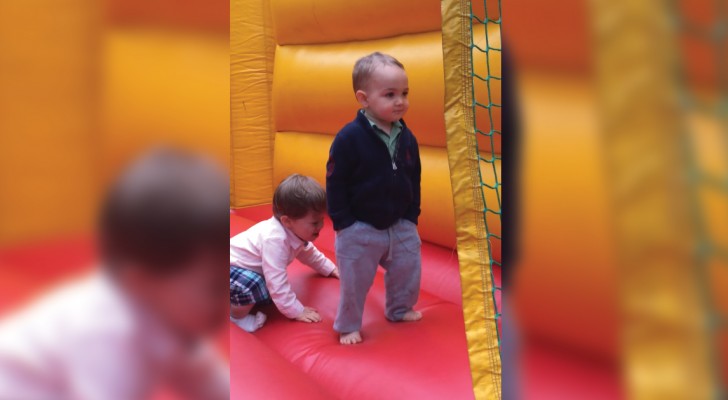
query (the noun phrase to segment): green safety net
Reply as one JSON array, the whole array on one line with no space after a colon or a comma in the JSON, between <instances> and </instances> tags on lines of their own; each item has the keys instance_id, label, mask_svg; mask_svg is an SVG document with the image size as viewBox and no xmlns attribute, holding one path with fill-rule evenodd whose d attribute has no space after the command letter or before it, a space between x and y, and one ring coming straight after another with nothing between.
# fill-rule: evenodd
<instances>
[{"instance_id":1,"label":"green safety net","mask_svg":"<svg viewBox=\"0 0 728 400\"><path fill-rule=\"evenodd\" d=\"M471 3L470 24L472 63L470 70L472 77L472 110L474 118L473 133L476 137L478 146L477 150L480 167L480 194L484 205L483 216L488 247L490 282L494 282L491 292L495 309L499 349L501 345L501 322L502 308L501 304L502 284L494 278L499 275L502 264L501 259L495 260L494 248L500 248L502 239L501 224L502 209L501 202L501 174L500 170L502 129L501 122L501 84L502 80L501 67L501 7L500 0L482 0L481 4ZM474 29L479 25L485 25L486 29Z\"/></svg>"},{"instance_id":2,"label":"green safety net","mask_svg":"<svg viewBox=\"0 0 728 400\"><path fill-rule=\"evenodd\" d=\"M721 304L720 293L728 282L728 237L724 227L728 227L723 210L728 210L728 165L724 164L728 157L728 4L724 1L703 1L691 3L673 0L670 5L675 37L681 48L677 74L680 100L687 121L683 137L692 217L695 229L694 256L698 281L703 305L708 315L707 322L708 343L711 348L713 379L717 386L713 391L715 399L725 398L725 369L721 344L728 336L726 312L726 304Z\"/></svg>"}]
</instances>

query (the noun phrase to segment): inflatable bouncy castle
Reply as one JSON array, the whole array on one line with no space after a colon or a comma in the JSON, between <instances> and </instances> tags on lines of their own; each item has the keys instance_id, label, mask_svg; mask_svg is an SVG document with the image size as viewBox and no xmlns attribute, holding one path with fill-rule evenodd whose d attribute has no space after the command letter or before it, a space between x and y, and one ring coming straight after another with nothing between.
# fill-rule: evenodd
<instances>
[{"instance_id":1,"label":"inflatable bouncy castle","mask_svg":"<svg viewBox=\"0 0 728 400\"><path fill-rule=\"evenodd\" d=\"M231 395L239 399L254 394L266 398L433 399L501 398L501 374L525 398L589 398L596 391L604 398L620 397L617 342L614 249L610 247L606 175L600 164L596 102L590 90L587 44L580 31L554 23L559 17L588 24L588 12L576 2L553 4L536 2L510 10L510 16L501 22L501 2L433 1L238 1L231 2L231 236L272 215L270 203L274 187L292 172L310 175L323 184L329 147L338 129L352 119L358 107L351 88L351 70L356 59L374 51L388 52L403 62L410 80L410 110L404 118L420 142L422 164L422 212L419 229L423 242L422 290L419 305L425 317L416 325L394 325L383 318L384 286L379 275L366 303L363 331L368 337L361 347L342 347L332 327L338 301L338 282L319 278L298 264L290 268L294 290L321 312L324 322L313 325L294 324L271 310L267 326L250 335L231 325ZM501 172L502 137L508 139L502 84L510 77L519 83L511 89L524 123L518 142L520 193L519 225L511 237L521 242L518 266L511 274L513 290L503 302L518 311L518 320L501 317L501 233L502 189L509 184ZM334 256L334 233L329 223L315 244L329 256ZM502 67L501 33L505 32L517 70ZM504 341L515 339L518 325L522 345L518 354L502 355ZM569 188L580 187L580 197L560 196L555 188Z\"/></svg>"},{"instance_id":2,"label":"inflatable bouncy castle","mask_svg":"<svg viewBox=\"0 0 728 400\"><path fill-rule=\"evenodd\" d=\"M338 282L317 279L298 265L291 268L296 291L321 310L325 321L317 325L296 324L270 312L271 323L251 336L232 325L229 336L233 398L472 398L497 397L500 375L498 343L499 265L493 264L493 286L482 288L492 263L500 261L498 199L500 158L499 110L486 105L500 103L500 38L498 2L474 3L471 11L464 2L412 1L235 1L221 2L133 1L110 1L103 30L98 30L98 10L84 10L71 19L53 19L42 38L59 31L68 33L32 46L4 47L4 56L20 59L37 57L65 75L29 73L22 95L0 98L4 106L39 97L38 104L52 104L54 112L40 120L32 114L14 113L0 120L4 136L0 148L2 171L24 171L5 181L24 182L17 190L3 191L0 263L0 308L5 311L67 277L93 266L93 204L103 189L103 182L140 149L165 141L211 153L231 167L231 235L268 216L273 187L286 175L296 171L323 180L328 147L335 133L357 111L349 77L355 58L375 50L391 53L404 62L411 80L411 108L406 118L420 142L423 166L423 210L419 230L424 241L421 307L426 317L419 325L392 325L383 320L383 282L379 275L367 303L364 347L341 348L331 327L338 297ZM510 37L515 64L520 66L520 102L524 119L523 196L539 200L523 202L523 250L518 289L509 299L518 304L522 335L546 344L523 350L524 394L549 395L555 381L577 378L581 386L613 394L615 374L609 366L615 363L613 292L615 281L603 235L566 247L567 240L606 226L604 177L595 160L597 144L593 120L596 113L582 75L585 68L578 60L585 52L557 46L578 34L551 22L557 17L588 21L577 3L532 3L511 11L503 28L529 25L533 29L512 29ZM89 71L97 71L101 90L90 85L71 91L68 82L83 82ZM316 245L333 256L333 233L329 224ZM573 77L545 78L550 67L572 65ZM584 187L579 198L552 195L551 188ZM86 55L89 34L102 44L103 53ZM567 235L549 234L566 220L575 221ZM1 12L2 18L33 19L33 9L24 14ZM554 360L563 348L573 350L573 361ZM386 9L389 19L373 21L375 9ZM467 96L466 82L472 82L478 107ZM471 116L483 134L457 135L472 132ZM463 70L471 56L476 70ZM553 117L568 109L570 119ZM475 202L480 192L486 206ZM4 94L16 86L7 82Z\"/></svg>"},{"instance_id":3,"label":"inflatable bouncy castle","mask_svg":"<svg viewBox=\"0 0 728 400\"><path fill-rule=\"evenodd\" d=\"M272 190L291 173L309 174L325 186L326 164L334 135L359 110L350 83L355 60L374 51L390 54L403 63L409 77L411 107L405 119L418 139L422 166L422 212L419 225L423 259L421 293L417 308L425 314L417 324L392 324L384 318L384 274L378 274L365 306L363 331L367 338L363 344L350 347L340 345L332 328L339 297L339 282L315 277L310 270L296 264L289 268L291 283L302 302L317 309L324 319L320 324L293 323L272 309L267 324L252 335L230 325L232 398L363 399L473 399L473 382L481 398L500 397L500 360L498 335L500 252L500 10L497 1L488 9L456 2L416 1L233 1L231 11L231 174L231 236L271 216ZM334 234L330 221L315 244L332 259L334 254ZM477 120L479 132L472 131L472 120Z\"/></svg>"},{"instance_id":4,"label":"inflatable bouncy castle","mask_svg":"<svg viewBox=\"0 0 728 400\"><path fill-rule=\"evenodd\" d=\"M50 18L23 44L2 40L3 60L35 60L44 68L29 69L24 79L1 73L0 120L0 312L7 312L61 280L88 271L95 261L92 230L94 206L107 180L134 154L160 141L209 152L231 168L231 236L270 216L273 187L292 171L323 179L328 147L337 130L352 117L358 106L351 91L350 72L355 58L375 50L391 53L404 62L411 84L411 108L405 119L420 141L423 167L423 209L419 227L423 242L422 323L396 326L384 320L382 276L378 276L367 303L364 326L367 342L355 348L339 346L331 326L338 301L338 282L319 278L298 264L290 268L295 291L319 309L325 321L314 326L290 322L270 309L268 325L251 335L232 325L221 347L230 346L231 398L358 399L498 398L500 385L515 376L523 398L621 398L618 298L638 298L650 286L660 297L691 277L689 268L662 281L638 263L621 270L615 267L620 254L609 233L613 223L620 220L635 244L648 233L664 238L665 225L629 224L635 215L652 215L655 203L647 201L615 213L608 204L617 187L641 188L629 173L641 156L663 144L679 123L663 115L652 121L658 134L626 152L620 143L645 133L645 126L625 118L606 141L597 122L606 114L622 118L635 104L627 94L605 108L594 94L593 52L597 52L611 79L598 79L606 89L628 84L625 59L647 63L647 57L621 54L608 40L634 41L620 21L661 23L653 2L600 1L596 10L577 0L504 2L502 33L499 2L412 0L380 1L287 0L179 1L109 0L102 27L97 2L83 0L68 18ZM503 303L507 312L517 310L518 321L500 315L500 219L501 181L512 182L500 139L509 135L501 121L501 78L513 77L522 124L518 151L521 206L517 231L521 252ZM636 337L658 348L653 354L636 347L627 358L641 379L657 364L668 372L684 363L674 352L668 360L659 350L665 317L677 324L696 310L695 303L674 304L662 315L662 301L653 302L660 317L646 322L655 334ZM721 130L702 117L692 121L712 134L702 136L700 161L721 172ZM0 27L11 27L13 21L38 20L35 4L57 11L55 1L45 0L24 8L21 1L1 5ZM519 328L520 357L500 355L516 321ZM708 75L706 55L692 47L686 56L699 76ZM333 257L334 233L329 222L316 245ZM605 142L623 157L611 170L601 164ZM714 264L718 277L713 283L723 307L724 262ZM501 32L511 51L511 64L501 66ZM721 218L711 218L712 236L725 237ZM723 209L724 198L710 192L711 212ZM599 46L590 46L592 24L600 26ZM678 229L669 239L678 244L690 235ZM663 93L644 87L623 93ZM641 383L671 389L656 378ZM674 381L693 391L697 382ZM687 342L676 333L674 342Z\"/></svg>"}]
</instances>

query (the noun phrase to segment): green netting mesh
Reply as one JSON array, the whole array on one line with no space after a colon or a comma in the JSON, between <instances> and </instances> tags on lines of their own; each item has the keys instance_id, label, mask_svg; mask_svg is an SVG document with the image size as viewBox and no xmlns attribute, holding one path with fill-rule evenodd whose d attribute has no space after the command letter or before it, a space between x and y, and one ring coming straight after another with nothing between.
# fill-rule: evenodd
<instances>
[{"instance_id":1,"label":"green netting mesh","mask_svg":"<svg viewBox=\"0 0 728 400\"><path fill-rule=\"evenodd\" d=\"M681 101L687 120L684 146L687 163L692 215L696 230L695 256L697 276L703 296L703 304L709 315L708 320L709 343L712 348L713 381L720 383L714 392L714 398L725 398L725 368L722 357L725 353L720 345L728 333L727 309L718 296L728 282L728 237L724 228L728 226L728 168L725 163L728 158L728 4L724 1L704 1L692 2L672 0L671 5L676 38L680 46L679 74L678 85Z\"/></svg>"},{"instance_id":2,"label":"green netting mesh","mask_svg":"<svg viewBox=\"0 0 728 400\"><path fill-rule=\"evenodd\" d=\"M491 291L496 309L495 317L498 328L498 342L500 347L501 313L500 303L502 287L499 280L495 280L495 275L500 275L501 262L494 259L494 247L500 248L501 234L501 176L500 172L501 114L501 70L500 66L501 52L501 7L500 0L484 0L479 4L471 3L470 23L472 62L471 69L472 73L474 129L478 145L478 157L480 164L480 193L484 205L483 216L489 248L488 253L490 266L488 270L493 287ZM484 24L486 29L475 29Z\"/></svg>"}]
</instances>

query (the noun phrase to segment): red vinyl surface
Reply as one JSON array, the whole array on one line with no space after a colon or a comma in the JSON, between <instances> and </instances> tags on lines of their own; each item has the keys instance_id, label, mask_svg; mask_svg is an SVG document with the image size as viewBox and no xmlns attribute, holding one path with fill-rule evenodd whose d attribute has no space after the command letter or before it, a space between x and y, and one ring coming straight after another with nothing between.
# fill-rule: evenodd
<instances>
[{"instance_id":1,"label":"red vinyl surface","mask_svg":"<svg viewBox=\"0 0 728 400\"><path fill-rule=\"evenodd\" d=\"M338 399L472 399L473 395L463 320L457 259L453 252L438 246L423 243L423 279L420 299L416 308L424 313L423 321L415 323L391 323L384 318L384 293L383 270L379 271L366 302L362 331L364 343L353 346L341 346L332 327L339 298L339 281L319 276L312 270L295 262L289 269L289 278L293 288L304 305L313 306L319 311L323 319L322 323L308 324L287 320L272 306L261 309L269 316L265 326L253 334L247 334L231 323L231 359L244 358L249 364L235 362L231 363L231 378L233 382L250 379L250 374L264 374L257 362L246 355L246 346L267 346L318 385L326 389ZM239 233L256 222L270 217L270 207L261 206L237 211L231 217L231 236ZM329 220L315 245L333 260L334 234ZM250 393L236 382L231 389L231 399L247 398ZM258 394L264 398L274 398L264 391ZM253 335L259 342L243 341Z\"/></svg>"},{"instance_id":2,"label":"red vinyl surface","mask_svg":"<svg viewBox=\"0 0 728 400\"><path fill-rule=\"evenodd\" d=\"M338 281L318 276L314 271L295 262L289 269L292 286L303 303L317 308L324 320L319 324L306 324L287 320L272 306L261 309L268 317L265 327L250 335L231 323L231 399L261 398L304 399L314 398L365 399L472 399L473 395L462 314L460 284L456 252L449 249L423 242L422 252L423 260L421 297L416 308L424 313L423 321L410 324L389 323L383 316L384 299L383 276L381 269L367 299L362 330L365 342L355 346L340 346L332 327L338 300ZM621 399L620 374L614 365L582 357L565 349L528 340L522 347L517 377L511 378L517 382L520 399ZM234 210L230 219L231 236L241 232L254 224L271 216L270 205ZM315 245L333 260L334 235L328 219ZM500 272L495 270L495 282L500 286Z\"/></svg>"},{"instance_id":3,"label":"red vinyl surface","mask_svg":"<svg viewBox=\"0 0 728 400\"><path fill-rule=\"evenodd\" d=\"M96 259L96 251L92 237L85 235L66 237L59 239L47 239L0 249L0 316L24 305L53 286L72 278L83 274L91 270Z\"/></svg>"},{"instance_id":4,"label":"red vinyl surface","mask_svg":"<svg viewBox=\"0 0 728 400\"><path fill-rule=\"evenodd\" d=\"M230 359L231 379L231 399L285 399L320 400L337 399L308 377L304 373L260 341L254 336L238 328L230 330L231 354L236 354ZM234 377L232 371L237 371Z\"/></svg>"},{"instance_id":5,"label":"red vinyl surface","mask_svg":"<svg viewBox=\"0 0 728 400\"><path fill-rule=\"evenodd\" d=\"M453 251L424 242L422 294L417 308L423 311L425 317L420 323L398 324L387 322L383 315L384 290L381 273L377 278L367 301L363 327L364 343L353 347L340 346L332 327L338 299L338 280L317 276L313 271L297 264L290 267L292 285L305 304L317 307L325 321L318 324L306 324L290 321L281 316L274 307L264 308L270 321L259 331L251 335L231 324L228 334L220 335L217 341L221 350L230 355L231 399L389 399L469 399L473 397L463 327L457 258ZM0 250L0 316L22 304L58 283L89 271L97 261L92 236L43 241ZM620 386L620 372L616 366L582 357L579 353L569 354L567 350L529 340L522 348L519 385L523 399L618 399L623 397ZM270 206L261 206L234 212L230 218L231 235L241 232L259 221L270 217ZM334 233L328 220L316 245L333 258Z\"/></svg>"}]
</instances>

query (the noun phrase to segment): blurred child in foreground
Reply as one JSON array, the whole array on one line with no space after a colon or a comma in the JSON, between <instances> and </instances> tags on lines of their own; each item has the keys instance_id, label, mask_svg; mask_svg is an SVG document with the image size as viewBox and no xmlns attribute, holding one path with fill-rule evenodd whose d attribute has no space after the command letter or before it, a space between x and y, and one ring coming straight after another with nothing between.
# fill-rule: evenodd
<instances>
[{"instance_id":1,"label":"blurred child in foreground","mask_svg":"<svg viewBox=\"0 0 728 400\"><path fill-rule=\"evenodd\" d=\"M228 366L205 338L222 326L227 314L227 290L224 285L228 241L229 193L227 175L211 161L201 157L168 149L160 149L149 153L136 162L112 185L102 206L98 226L100 267L90 275L57 290L26 309L0 322L0 399L145 399L163 387L186 398L226 399L230 396Z\"/></svg>"}]
</instances>

